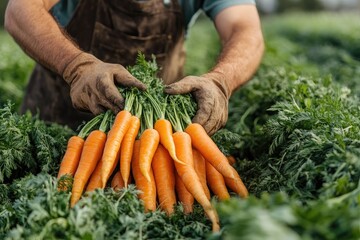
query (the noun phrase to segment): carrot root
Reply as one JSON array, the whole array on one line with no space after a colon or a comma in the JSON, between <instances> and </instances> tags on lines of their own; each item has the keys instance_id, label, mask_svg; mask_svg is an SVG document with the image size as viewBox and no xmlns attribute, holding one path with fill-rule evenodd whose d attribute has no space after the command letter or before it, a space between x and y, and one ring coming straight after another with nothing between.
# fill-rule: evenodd
<instances>
[{"instance_id":1,"label":"carrot root","mask_svg":"<svg viewBox=\"0 0 360 240\"><path fill-rule=\"evenodd\" d=\"M140 139L139 160L140 171L149 182L151 181L150 173L151 169L151 163L156 150L158 147L160 139L159 134L155 129L148 128L150 129L147 129L141 134Z\"/></svg>"},{"instance_id":2,"label":"carrot root","mask_svg":"<svg viewBox=\"0 0 360 240\"><path fill-rule=\"evenodd\" d=\"M155 211L156 209L156 187L153 173L151 167L149 173L150 181L147 180L141 172L140 169L140 165L139 160L140 156L140 140L136 140L134 144L134 148L132 162L132 171L136 186L142 192L139 194L139 198L144 202L145 212L151 211Z\"/></svg>"},{"instance_id":3,"label":"carrot root","mask_svg":"<svg viewBox=\"0 0 360 240\"><path fill-rule=\"evenodd\" d=\"M99 130L93 130L90 134L86 139L84 145L81 155L80 161L74 177L74 181L72 190L71 201L71 206L74 206L80 198L87 183L90 177L101 157L105 143L106 139L106 134Z\"/></svg>"},{"instance_id":4,"label":"carrot root","mask_svg":"<svg viewBox=\"0 0 360 240\"><path fill-rule=\"evenodd\" d=\"M175 183L175 169L173 160L170 155L168 151L160 143L154 155L152 163L152 167L155 179L156 188L160 207L162 209L169 215L174 212L174 205L176 204Z\"/></svg>"},{"instance_id":5,"label":"carrot root","mask_svg":"<svg viewBox=\"0 0 360 240\"><path fill-rule=\"evenodd\" d=\"M139 118L135 116L131 116L131 122L130 126L125 135L122 143L120 149L120 173L122 177L125 187L127 187L129 179L130 174L131 162L133 151L133 147L135 140L140 128L140 120Z\"/></svg>"},{"instance_id":6,"label":"carrot root","mask_svg":"<svg viewBox=\"0 0 360 240\"><path fill-rule=\"evenodd\" d=\"M67 148L64 156L61 163L57 178L59 179L62 175L68 174L72 176L74 176L75 173L79 163L84 143L84 139L78 136L72 136L68 141Z\"/></svg>"},{"instance_id":7,"label":"carrot root","mask_svg":"<svg viewBox=\"0 0 360 240\"><path fill-rule=\"evenodd\" d=\"M234 178L234 174L228 160L224 154L220 150L215 143L209 136L201 125L197 123L190 123L184 131L189 134L192 140L192 144L202 155L208 161L225 177Z\"/></svg>"},{"instance_id":8,"label":"carrot root","mask_svg":"<svg viewBox=\"0 0 360 240\"><path fill-rule=\"evenodd\" d=\"M112 173L111 171L113 167L116 160L118 160L117 156L118 156L121 144L124 136L129 127L130 123L131 117L132 116L130 112L126 110L121 110L116 116L114 123L112 127L108 133L108 136L101 161L104 163L102 163L101 178L102 182L102 186L104 189L109 178Z\"/></svg>"},{"instance_id":9,"label":"carrot root","mask_svg":"<svg viewBox=\"0 0 360 240\"><path fill-rule=\"evenodd\" d=\"M188 191L193 195L195 199L203 208L205 212L211 221L214 233L220 229L219 223L219 219L215 210L212 206L209 200L206 195L204 190L194 168L192 149L191 139L189 135L185 132L175 132L173 136L176 148L176 153L180 161L186 163L186 165L182 165L176 162L175 163L176 170L185 186Z\"/></svg>"}]
</instances>

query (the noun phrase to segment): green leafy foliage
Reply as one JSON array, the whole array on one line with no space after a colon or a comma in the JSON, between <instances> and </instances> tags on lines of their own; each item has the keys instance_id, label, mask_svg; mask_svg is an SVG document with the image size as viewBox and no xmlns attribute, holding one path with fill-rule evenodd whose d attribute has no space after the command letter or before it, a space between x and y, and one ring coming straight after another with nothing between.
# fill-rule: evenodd
<instances>
[{"instance_id":1,"label":"green leafy foliage","mask_svg":"<svg viewBox=\"0 0 360 240\"><path fill-rule=\"evenodd\" d=\"M286 188L287 192L297 191L300 197L304 196L303 192L315 198L324 193L330 197L347 193L357 186L357 181L360 177L360 111L357 100L348 95L349 91L345 88L338 89L330 84L308 79L299 79L288 100L278 102L268 110L277 112L276 116L270 119L265 126L265 131L273 140L269 149L269 161L273 161L273 167L281 158L281 165L277 165L279 172L283 174L288 183Z\"/></svg>"},{"instance_id":2,"label":"green leafy foliage","mask_svg":"<svg viewBox=\"0 0 360 240\"><path fill-rule=\"evenodd\" d=\"M35 116L28 114L20 115L13 112L12 105L9 103L0 109L0 183L6 183L10 182L14 179L25 175L29 173L36 173L42 171L54 174L58 169L61 156L63 155L68 137L73 133L70 129L54 124L49 125L40 120Z\"/></svg>"},{"instance_id":3,"label":"green leafy foliage","mask_svg":"<svg viewBox=\"0 0 360 240\"><path fill-rule=\"evenodd\" d=\"M270 195L268 194L263 194L258 199L252 196L246 201L234 198L230 199L229 201L217 204L217 209L224 228L220 235L213 235L211 239L277 239L285 239L359 239L360 235L358 212L353 210L354 204L358 205L360 200L355 197L346 198L333 204L331 200L325 201L321 200L317 201L308 201L305 205L295 198L289 196L282 192ZM360 193L358 187L356 195Z\"/></svg>"},{"instance_id":4,"label":"green leafy foliage","mask_svg":"<svg viewBox=\"0 0 360 240\"><path fill-rule=\"evenodd\" d=\"M263 191L271 191L283 190L296 195L301 199L316 198L323 194L330 197L347 193L356 187L360 172L359 160L360 156L359 134L360 122L360 110L358 106L359 99L352 95L348 88L340 87L329 78L316 79L309 77L301 77L294 74L285 74L273 71L274 77L264 78L261 85L257 80L249 84L236 103L242 102L239 108L244 114L239 122L231 117L227 127L240 134L245 144L239 155L245 159L239 169L249 183L250 192L259 194ZM260 100L257 104L252 105L257 95L261 95ZM267 86L276 86L270 90L267 90ZM273 98L266 98L271 94ZM279 89L276 93L274 89Z\"/></svg>"},{"instance_id":5,"label":"green leafy foliage","mask_svg":"<svg viewBox=\"0 0 360 240\"><path fill-rule=\"evenodd\" d=\"M227 129L223 128L218 131L211 137L213 141L214 141L221 151L221 152L225 154L225 156L229 156L231 155L233 156L237 154L238 153L236 152L241 150L244 144L240 135L236 133L232 132Z\"/></svg>"},{"instance_id":6,"label":"green leafy foliage","mask_svg":"<svg viewBox=\"0 0 360 240\"><path fill-rule=\"evenodd\" d=\"M47 174L41 174L36 176L30 175L17 181L12 184L15 200L11 206L0 208L0 238L11 239L185 239L200 239L210 232L209 222L203 217L203 210L196 206L194 214L184 216L178 207L175 214L169 217L161 210L144 214L143 204L137 198L138 192L133 184L127 189L116 192L111 189L97 190L82 198L74 208L69 206L70 192L57 192L57 182L55 178Z\"/></svg>"}]
</instances>

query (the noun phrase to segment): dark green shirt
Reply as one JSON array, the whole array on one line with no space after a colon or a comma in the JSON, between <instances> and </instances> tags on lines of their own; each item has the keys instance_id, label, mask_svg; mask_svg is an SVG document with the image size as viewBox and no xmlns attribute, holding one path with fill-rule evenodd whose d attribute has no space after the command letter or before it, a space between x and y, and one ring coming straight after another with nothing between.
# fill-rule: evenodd
<instances>
[{"instance_id":1,"label":"dark green shirt","mask_svg":"<svg viewBox=\"0 0 360 240\"><path fill-rule=\"evenodd\" d=\"M185 20L186 25L187 27L193 17L199 10L203 10L206 14L208 16L213 20L217 14L226 8L231 6L245 4L255 4L255 0L178 0L182 8ZM54 6L52 10L53 15L62 26L66 26L71 18L76 7L78 3L78 0L62 0Z\"/></svg>"}]
</instances>

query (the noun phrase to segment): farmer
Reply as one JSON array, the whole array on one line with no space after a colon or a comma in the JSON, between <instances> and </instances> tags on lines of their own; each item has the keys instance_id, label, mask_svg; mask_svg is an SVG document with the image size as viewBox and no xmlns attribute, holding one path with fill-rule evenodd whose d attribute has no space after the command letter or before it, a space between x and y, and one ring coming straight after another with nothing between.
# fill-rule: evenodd
<instances>
[{"instance_id":1,"label":"farmer","mask_svg":"<svg viewBox=\"0 0 360 240\"><path fill-rule=\"evenodd\" d=\"M197 101L199 109L193 121L202 124L210 135L226 124L228 112L228 102L232 92L248 81L257 69L262 57L264 46L258 13L253 0L108 0L9 0L5 17L5 27L26 53L38 63L31 75L22 106L22 113L29 109L34 113L38 112L41 119L68 125L74 129L82 122L108 109L116 113L124 107L124 99L115 86L134 86L145 90L144 85L127 71L124 67L134 64L139 50L148 57L153 53L156 57L157 63L162 68L160 76L166 84L170 84L165 91L170 94L181 94L191 92ZM201 76L183 76L183 68L185 60L184 43L186 29L192 17L200 8L204 10L214 23L222 43L222 50L217 62L211 71Z\"/></svg>"}]
</instances>

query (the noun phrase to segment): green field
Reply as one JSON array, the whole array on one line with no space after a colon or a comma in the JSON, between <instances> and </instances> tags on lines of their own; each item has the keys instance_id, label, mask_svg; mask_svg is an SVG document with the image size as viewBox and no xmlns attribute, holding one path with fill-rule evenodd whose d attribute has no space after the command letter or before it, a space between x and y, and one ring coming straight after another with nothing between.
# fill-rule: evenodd
<instances>
[{"instance_id":1,"label":"green field","mask_svg":"<svg viewBox=\"0 0 360 240\"><path fill-rule=\"evenodd\" d=\"M104 191L100 190L82 199L77 207L70 209L68 204L69 193L56 191L56 173L68 138L73 132L67 128L56 125L47 125L31 115L19 115L15 113L21 101L28 77L34 64L4 32L0 32L0 104L4 106L0 112L0 239L259 239L360 239L360 99L360 15L348 13L293 13L285 15L263 16L262 20L266 49L261 65L251 81L232 95L229 106L229 118L225 129L233 134L215 134L214 140L237 158L235 165L251 195L247 200L234 197L224 202L213 201L219 213L222 229L219 233L212 235L210 225L201 208L197 206L194 213L184 217L179 208L171 218L160 211L144 214L142 204L137 200L135 187L118 192L108 189ZM202 17L189 31L186 45L187 51L186 74L201 75L212 67L221 48L215 29L207 19ZM15 104L11 107L6 104L9 100Z\"/></svg>"}]
</instances>

